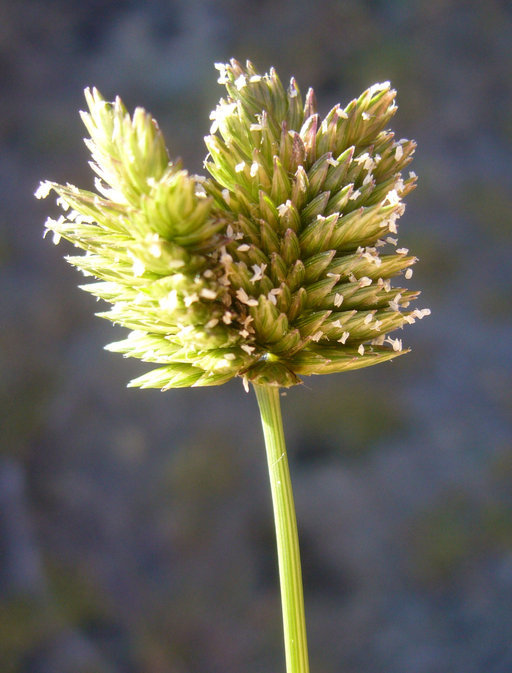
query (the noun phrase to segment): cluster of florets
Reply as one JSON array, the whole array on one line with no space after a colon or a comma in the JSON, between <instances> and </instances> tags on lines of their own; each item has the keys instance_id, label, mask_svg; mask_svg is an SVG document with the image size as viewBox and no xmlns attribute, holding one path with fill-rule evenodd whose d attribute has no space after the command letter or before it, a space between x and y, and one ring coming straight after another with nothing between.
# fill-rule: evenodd
<instances>
[{"instance_id":1,"label":"cluster of florets","mask_svg":"<svg viewBox=\"0 0 512 673\"><path fill-rule=\"evenodd\" d=\"M395 275L410 279L415 258L397 246L397 221L404 211L403 197L415 187L416 176L411 172L405 180L401 172L410 162L416 143L394 139L393 133L385 129L396 108L390 83L376 84L343 109L338 104L320 121L312 89L303 102L294 78L286 91L274 70L260 76L249 62L245 69L235 60L218 66L227 95L212 113L212 128L205 140L209 154L204 164L211 177L192 176L170 160L156 122L139 107L131 119L119 98L113 104L105 102L97 91L86 91L89 113L83 113L96 174L96 193L45 182L37 193L40 197L54 189L67 215L47 222L47 228L85 250L85 255L68 257L70 262L101 281L83 287L114 306L103 316L132 330L128 338L107 348L162 365L132 382L143 387L170 387L220 384L238 375L251 382L288 386L300 382L299 376L351 370L391 359L405 352L401 339L388 334L428 314L428 309L408 309L418 293L390 284Z\"/></svg>"}]
</instances>

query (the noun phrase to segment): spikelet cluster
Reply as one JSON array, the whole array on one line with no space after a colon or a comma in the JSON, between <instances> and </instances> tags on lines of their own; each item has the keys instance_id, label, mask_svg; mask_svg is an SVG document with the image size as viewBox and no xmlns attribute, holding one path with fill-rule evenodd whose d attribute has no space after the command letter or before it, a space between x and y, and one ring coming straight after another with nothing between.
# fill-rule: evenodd
<instances>
[{"instance_id":1,"label":"spikelet cluster","mask_svg":"<svg viewBox=\"0 0 512 673\"><path fill-rule=\"evenodd\" d=\"M130 116L120 100L108 104L96 90L85 92L90 112L82 113L97 179L94 192L47 182L41 184L37 197L54 190L65 213L45 224L56 240L66 238L86 253L67 259L85 273L99 279L83 288L113 305L103 316L132 330L127 339L106 347L160 366L133 381L132 385L163 388L222 384L237 375L248 381L288 387L300 382L300 376L346 371L382 362L407 352L400 339L388 334L430 312L408 307L418 293L391 284L394 277L410 278L416 258L397 246L397 221L404 211L403 197L415 187L416 175L401 173L411 160L416 144L409 140L396 140L387 126L396 109L394 92L388 82L374 85L344 108L337 105L321 121L311 88L303 100L294 78L286 90L273 69L261 76L248 61L245 68L234 60L217 66L227 93L212 113L210 135L206 136L208 177L191 175L169 158L158 124L140 107Z\"/></svg>"}]
</instances>

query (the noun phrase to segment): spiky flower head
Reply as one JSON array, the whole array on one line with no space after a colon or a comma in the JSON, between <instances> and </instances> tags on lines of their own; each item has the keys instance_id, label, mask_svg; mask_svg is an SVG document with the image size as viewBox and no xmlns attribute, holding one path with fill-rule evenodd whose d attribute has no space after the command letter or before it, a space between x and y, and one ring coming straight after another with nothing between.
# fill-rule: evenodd
<instances>
[{"instance_id":1,"label":"spiky flower head","mask_svg":"<svg viewBox=\"0 0 512 673\"><path fill-rule=\"evenodd\" d=\"M403 354L402 340L388 334L428 314L428 309L408 309L418 293L392 284L394 276L410 278L416 258L397 246L397 221L404 211L403 197L415 187L416 175L401 175L411 160L416 143L404 139L397 141L386 127L396 110L395 95L388 82L374 85L344 108L337 104L321 121L311 88L303 101L294 78L285 90L274 69L260 76L249 61L244 69L236 60L217 66L227 93L212 113L212 128L205 140L209 153L204 163L210 177L193 176L169 158L158 124L140 107L131 118L119 98L110 104L95 90L85 92L89 111L81 114L91 137L87 141L96 174L95 192L44 182L35 195L44 196L54 189L65 214L46 223L56 242L61 236L85 251L85 255L67 257L69 262L99 281L82 287L113 305L101 315L132 330L127 339L106 348L161 366L132 381L132 385L161 388L218 385L238 375L247 381L288 387L300 382L300 376L346 371L382 362Z\"/></svg>"}]
</instances>

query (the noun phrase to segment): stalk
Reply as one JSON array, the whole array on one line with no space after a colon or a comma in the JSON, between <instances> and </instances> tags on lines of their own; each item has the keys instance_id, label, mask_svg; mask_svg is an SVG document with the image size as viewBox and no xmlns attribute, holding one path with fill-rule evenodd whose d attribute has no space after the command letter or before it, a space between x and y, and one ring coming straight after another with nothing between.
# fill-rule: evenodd
<instances>
[{"instance_id":1,"label":"stalk","mask_svg":"<svg viewBox=\"0 0 512 673\"><path fill-rule=\"evenodd\" d=\"M281 596L286 664L286 673L309 673L309 669L304 604L298 535L293 495L285 443L280 404L279 387L270 385L254 385L256 395L259 407L265 442L272 497L276 537Z\"/></svg>"}]
</instances>

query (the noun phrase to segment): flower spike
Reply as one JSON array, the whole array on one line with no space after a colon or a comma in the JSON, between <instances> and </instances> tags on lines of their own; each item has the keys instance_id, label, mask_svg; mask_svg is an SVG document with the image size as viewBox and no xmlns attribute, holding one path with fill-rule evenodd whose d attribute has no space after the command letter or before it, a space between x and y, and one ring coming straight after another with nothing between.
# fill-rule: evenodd
<instances>
[{"instance_id":1,"label":"flower spike","mask_svg":"<svg viewBox=\"0 0 512 673\"><path fill-rule=\"evenodd\" d=\"M419 293L391 285L393 277L410 278L416 258L396 246L397 222L404 211L403 197L415 188L416 174L401 174L413 157L415 142L395 139L387 127L396 110L395 93L388 82L372 86L343 108L338 104L321 120L311 88L303 101L295 79L285 89L274 69L261 76L249 61L244 67L234 60L217 66L226 94L211 115L212 127L205 141L209 153L204 163L210 177L193 176L169 158L158 124L140 107L130 116L120 99L108 104L95 89L85 91L88 111L81 114L90 136L86 141L97 178L94 192L48 182L42 184L36 195L42 197L53 189L64 212L58 220L48 219L46 226L56 240L64 237L87 254L68 257L69 262L98 281L83 288L113 305L103 316L132 330L128 338L107 348L161 366L131 382L137 386L162 388L217 385L237 376L254 383L287 387L300 382L300 376L346 371L386 361L406 352L400 340L388 334L427 315L429 311L408 308Z\"/></svg>"}]
</instances>

